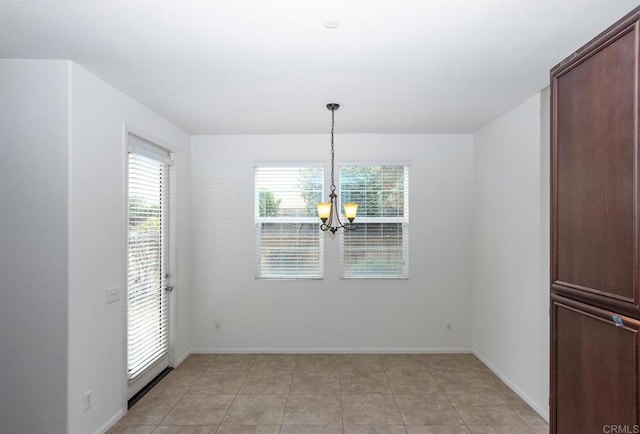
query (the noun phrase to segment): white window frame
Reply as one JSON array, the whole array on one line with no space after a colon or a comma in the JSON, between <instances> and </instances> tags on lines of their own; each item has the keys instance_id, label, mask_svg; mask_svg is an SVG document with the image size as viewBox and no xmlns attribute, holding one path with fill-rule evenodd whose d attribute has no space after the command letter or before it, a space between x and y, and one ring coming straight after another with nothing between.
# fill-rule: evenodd
<instances>
[{"instance_id":1,"label":"white window frame","mask_svg":"<svg viewBox=\"0 0 640 434\"><path fill-rule=\"evenodd\" d=\"M400 166L404 168L404 179L403 202L404 208L402 217L366 217L358 215L354 221L360 226L359 231L367 223L397 223L402 225L402 272L399 274L383 274L371 272L371 273L354 274L348 272L345 267L345 236L349 236L346 231L341 231L340 240L340 279L392 279L396 280L409 279L409 199L409 171L410 165L406 162L390 161L376 162L346 162L339 165L338 175L339 181L338 183L339 199L341 214L341 218L343 218L342 197L342 170L347 167L362 166Z\"/></svg>"}]
</instances>

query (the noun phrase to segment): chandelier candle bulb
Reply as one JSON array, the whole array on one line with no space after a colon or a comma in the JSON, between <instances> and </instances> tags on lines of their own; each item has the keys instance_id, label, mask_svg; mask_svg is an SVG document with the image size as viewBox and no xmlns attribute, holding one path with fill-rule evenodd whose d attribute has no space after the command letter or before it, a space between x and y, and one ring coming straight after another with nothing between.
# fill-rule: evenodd
<instances>
[{"instance_id":1,"label":"chandelier candle bulb","mask_svg":"<svg viewBox=\"0 0 640 434\"><path fill-rule=\"evenodd\" d=\"M358 204L354 203L348 203L343 205L344 209L345 215L350 222L353 222L357 214Z\"/></svg>"},{"instance_id":2,"label":"chandelier candle bulb","mask_svg":"<svg viewBox=\"0 0 640 434\"><path fill-rule=\"evenodd\" d=\"M329 218L331 211L331 202L327 202L325 203L318 203L317 205L318 215L320 219L324 222Z\"/></svg>"}]
</instances>

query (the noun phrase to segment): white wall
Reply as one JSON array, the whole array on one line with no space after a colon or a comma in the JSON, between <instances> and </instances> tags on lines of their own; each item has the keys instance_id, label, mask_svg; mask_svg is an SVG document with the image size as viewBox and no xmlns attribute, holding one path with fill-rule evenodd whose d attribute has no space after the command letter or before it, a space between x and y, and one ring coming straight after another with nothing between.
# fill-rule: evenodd
<instances>
[{"instance_id":1,"label":"white wall","mask_svg":"<svg viewBox=\"0 0 640 434\"><path fill-rule=\"evenodd\" d=\"M329 135L209 136L192 136L191 293L191 342L196 351L412 351L471 349L471 257L473 194L472 181L473 148L472 135L341 135L336 134L336 163L347 161L407 161L410 165L410 280L340 280L338 273L338 240L325 240L325 279L315 281L267 281L254 279L254 161L320 161L325 163L325 179L329 177ZM445 320L454 320L454 331L445 331ZM214 320L222 321L222 331L214 331Z\"/></svg>"},{"instance_id":2,"label":"white wall","mask_svg":"<svg viewBox=\"0 0 640 434\"><path fill-rule=\"evenodd\" d=\"M0 201L2 205L0 218L0 431L15 433L66 433L67 332L67 142L68 61L0 59Z\"/></svg>"},{"instance_id":3,"label":"white wall","mask_svg":"<svg viewBox=\"0 0 640 434\"><path fill-rule=\"evenodd\" d=\"M406 161L410 163L411 279L404 281L359 281L338 279L338 240L326 240L324 281L258 281L254 280L253 163L257 161L321 161L328 165L328 135L263 136L195 136L191 155L188 135L77 65L65 61L0 60L0 183L4 208L0 216L0 367L0 418L6 431L17 432L86 433L104 428L124 411L125 359L125 303L105 304L105 288L125 284L125 169L124 122L176 148L176 290L171 297L176 311L174 355L178 360L191 348L203 351L412 351L473 349L544 416L548 416L548 91L543 91L472 136L464 135L336 135L337 161ZM81 394L92 389L95 406L85 413L81 409ZM223 320L223 331L214 331L213 320ZM454 320L454 331L445 331L445 320ZM24 408L39 409L24 418Z\"/></svg>"},{"instance_id":4,"label":"white wall","mask_svg":"<svg viewBox=\"0 0 640 434\"><path fill-rule=\"evenodd\" d=\"M188 349L188 247L189 171L189 135L74 63L71 69L70 182L69 225L70 229L69 280L68 429L70 433L91 433L118 417L124 409L124 388L126 384L126 219L126 148L124 138L124 123L176 148L177 208L177 259L178 278L171 302L177 305L176 325L177 342L176 357L182 356ZM122 289L120 302L107 305L105 295L106 288L119 285ZM93 408L83 413L81 406L83 392L93 391Z\"/></svg>"},{"instance_id":5,"label":"white wall","mask_svg":"<svg viewBox=\"0 0 640 434\"><path fill-rule=\"evenodd\" d=\"M548 91L534 96L476 133L474 137L474 162L475 214L473 232L473 346L476 353L542 415L548 419L549 338L548 299L548 235L549 231L548 214L548 142L548 108L549 102Z\"/></svg>"}]
</instances>

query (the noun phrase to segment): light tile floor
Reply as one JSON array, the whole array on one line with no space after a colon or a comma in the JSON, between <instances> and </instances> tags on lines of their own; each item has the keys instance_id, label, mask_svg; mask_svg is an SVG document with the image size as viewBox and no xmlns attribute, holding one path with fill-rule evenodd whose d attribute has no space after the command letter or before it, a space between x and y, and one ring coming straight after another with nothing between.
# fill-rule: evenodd
<instances>
[{"instance_id":1,"label":"light tile floor","mask_svg":"<svg viewBox=\"0 0 640 434\"><path fill-rule=\"evenodd\" d=\"M222 354L218 355L191 355L143 397L108 433L269 434L447 434L472 433L495 434L548 434L548 424L472 354Z\"/></svg>"}]
</instances>

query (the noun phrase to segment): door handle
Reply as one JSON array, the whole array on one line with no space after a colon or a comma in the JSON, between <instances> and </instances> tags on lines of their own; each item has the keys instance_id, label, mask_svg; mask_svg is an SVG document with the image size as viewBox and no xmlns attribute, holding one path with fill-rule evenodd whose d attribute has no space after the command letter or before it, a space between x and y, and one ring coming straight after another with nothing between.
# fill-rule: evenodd
<instances>
[{"instance_id":1,"label":"door handle","mask_svg":"<svg viewBox=\"0 0 640 434\"><path fill-rule=\"evenodd\" d=\"M624 323L622 319L619 315L612 315L612 319L616 327L620 327L624 326Z\"/></svg>"}]
</instances>

